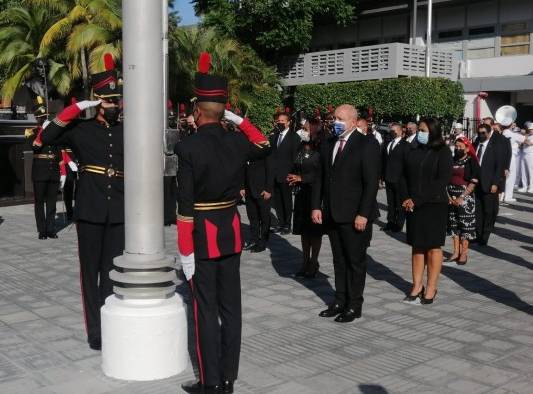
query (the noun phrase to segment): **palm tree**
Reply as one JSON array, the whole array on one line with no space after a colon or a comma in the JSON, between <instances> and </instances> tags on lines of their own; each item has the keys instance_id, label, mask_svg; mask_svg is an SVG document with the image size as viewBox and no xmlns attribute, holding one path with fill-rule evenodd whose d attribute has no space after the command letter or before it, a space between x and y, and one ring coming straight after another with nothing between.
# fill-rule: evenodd
<instances>
[{"instance_id":1,"label":"palm tree","mask_svg":"<svg viewBox=\"0 0 533 394\"><path fill-rule=\"evenodd\" d=\"M121 57L121 31L122 23L120 15L120 0L25 0L33 5L58 12L61 16L43 35L40 45L40 49L45 55L57 47L58 42L64 46L70 73L73 79L82 78L86 96L88 96L88 75L92 72L103 71L103 55L110 52L116 60Z\"/></svg>"},{"instance_id":2,"label":"palm tree","mask_svg":"<svg viewBox=\"0 0 533 394\"><path fill-rule=\"evenodd\" d=\"M7 8L0 13L0 65L6 78L2 86L1 93L3 100L10 101L21 84L35 74L34 68L35 60L45 56L40 50L41 39L45 32L53 24L54 14L43 8L30 6L20 7ZM64 64L57 60L48 59L47 69L56 89L63 94L70 89L70 78Z\"/></svg>"},{"instance_id":3,"label":"palm tree","mask_svg":"<svg viewBox=\"0 0 533 394\"><path fill-rule=\"evenodd\" d=\"M234 105L249 108L251 104L250 93L262 87L277 85L279 81L277 75L273 69L265 65L250 48L244 47L235 40L227 38L221 38L212 28L206 29L194 27L192 28L179 28L170 32L171 57L170 61L171 83L178 86L182 97L190 97L192 93L192 82L197 69L197 62L201 52L207 51L212 55L213 73L227 77L230 93L230 102ZM171 84L171 94L173 93Z\"/></svg>"}]
</instances>

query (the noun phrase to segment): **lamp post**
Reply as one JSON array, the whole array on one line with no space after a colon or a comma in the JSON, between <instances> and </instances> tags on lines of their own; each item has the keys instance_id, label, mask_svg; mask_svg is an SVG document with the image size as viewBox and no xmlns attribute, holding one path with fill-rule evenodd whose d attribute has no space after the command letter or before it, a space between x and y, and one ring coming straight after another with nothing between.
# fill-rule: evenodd
<instances>
[{"instance_id":1,"label":"lamp post","mask_svg":"<svg viewBox=\"0 0 533 394\"><path fill-rule=\"evenodd\" d=\"M433 0L428 0L427 7L428 5L427 22L427 26L426 49L426 77L431 77L431 69L432 47L432 18L433 4Z\"/></svg>"},{"instance_id":2,"label":"lamp post","mask_svg":"<svg viewBox=\"0 0 533 394\"><path fill-rule=\"evenodd\" d=\"M173 259L165 255L163 221L163 123L164 105L161 95L163 88L163 9L160 1L128 0L123 3L124 138L125 206L125 252L114 259L115 268L109 275L115 284L114 289L115 294L107 298L101 311L102 337L102 366L105 374L114 378L129 380L152 380L166 378L182 372L188 365L186 313L182 299L175 292L175 272Z\"/></svg>"}]
</instances>

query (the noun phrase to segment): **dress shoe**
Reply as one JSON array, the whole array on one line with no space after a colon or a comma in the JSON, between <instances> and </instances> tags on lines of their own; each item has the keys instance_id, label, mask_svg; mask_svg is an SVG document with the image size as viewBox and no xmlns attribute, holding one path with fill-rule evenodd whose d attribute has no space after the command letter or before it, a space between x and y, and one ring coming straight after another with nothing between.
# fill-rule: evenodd
<instances>
[{"instance_id":1,"label":"dress shoe","mask_svg":"<svg viewBox=\"0 0 533 394\"><path fill-rule=\"evenodd\" d=\"M342 313L344 309L340 304L334 304L329 306L326 310L321 311L319 314L320 317L332 317L338 315Z\"/></svg>"},{"instance_id":2,"label":"dress shoe","mask_svg":"<svg viewBox=\"0 0 533 394\"><path fill-rule=\"evenodd\" d=\"M282 228L280 232L281 235L287 235L291 234L291 229L288 227L284 227L286 228Z\"/></svg>"},{"instance_id":3,"label":"dress shoe","mask_svg":"<svg viewBox=\"0 0 533 394\"><path fill-rule=\"evenodd\" d=\"M516 191L523 193L524 193L528 190L527 189L526 187L521 187L523 188L520 188Z\"/></svg>"},{"instance_id":4,"label":"dress shoe","mask_svg":"<svg viewBox=\"0 0 533 394\"><path fill-rule=\"evenodd\" d=\"M433 303L437 295L437 290L436 290L434 295L433 298L429 299L425 297L425 295L424 294L421 298L421 304L426 305L434 304Z\"/></svg>"},{"instance_id":5,"label":"dress shoe","mask_svg":"<svg viewBox=\"0 0 533 394\"><path fill-rule=\"evenodd\" d=\"M47 237L51 239L58 239L58 237L56 233L51 233L53 234L48 234Z\"/></svg>"},{"instance_id":6,"label":"dress shoe","mask_svg":"<svg viewBox=\"0 0 533 394\"><path fill-rule=\"evenodd\" d=\"M512 203L518 201L514 198L505 198L503 201L503 202L508 203Z\"/></svg>"},{"instance_id":7,"label":"dress shoe","mask_svg":"<svg viewBox=\"0 0 533 394\"><path fill-rule=\"evenodd\" d=\"M423 295L425 290L424 285L421 290L418 294L414 295L409 294L411 293L406 294L405 299L404 297L403 301L409 303L414 303L419 301L419 300Z\"/></svg>"},{"instance_id":8,"label":"dress shoe","mask_svg":"<svg viewBox=\"0 0 533 394\"><path fill-rule=\"evenodd\" d=\"M234 391L234 381L229 380L225 380L221 383L219 391L221 393L228 394L232 394Z\"/></svg>"},{"instance_id":9,"label":"dress shoe","mask_svg":"<svg viewBox=\"0 0 533 394\"><path fill-rule=\"evenodd\" d=\"M251 253L260 253L266 250L266 247L263 245L257 244L252 248L250 250Z\"/></svg>"},{"instance_id":10,"label":"dress shoe","mask_svg":"<svg viewBox=\"0 0 533 394\"><path fill-rule=\"evenodd\" d=\"M271 228L271 232L276 234L280 234L283 228L278 226Z\"/></svg>"},{"instance_id":11,"label":"dress shoe","mask_svg":"<svg viewBox=\"0 0 533 394\"><path fill-rule=\"evenodd\" d=\"M219 386L212 386L204 385L199 382L195 382L197 383L188 384L184 384L181 386L184 391L188 393L195 394L217 394L221 392Z\"/></svg>"},{"instance_id":12,"label":"dress shoe","mask_svg":"<svg viewBox=\"0 0 533 394\"><path fill-rule=\"evenodd\" d=\"M389 231L393 229L393 226L391 224L387 223L387 224L379 230L384 231Z\"/></svg>"},{"instance_id":13,"label":"dress shoe","mask_svg":"<svg viewBox=\"0 0 533 394\"><path fill-rule=\"evenodd\" d=\"M90 348L97 351L101 351L102 346L101 341L101 339L92 339L88 341L89 345Z\"/></svg>"},{"instance_id":14,"label":"dress shoe","mask_svg":"<svg viewBox=\"0 0 533 394\"><path fill-rule=\"evenodd\" d=\"M39 233L38 238L38 239L43 240L47 239L47 236L44 234L43 233Z\"/></svg>"},{"instance_id":15,"label":"dress shoe","mask_svg":"<svg viewBox=\"0 0 533 394\"><path fill-rule=\"evenodd\" d=\"M344 323L348 323L353 321L357 318L361 318L361 311L360 309L356 310L352 309L347 309L335 318L335 322Z\"/></svg>"},{"instance_id":16,"label":"dress shoe","mask_svg":"<svg viewBox=\"0 0 533 394\"><path fill-rule=\"evenodd\" d=\"M244 251L248 251L252 249L256 246L256 243L254 242L249 242L251 243L247 243L243 248Z\"/></svg>"}]
</instances>

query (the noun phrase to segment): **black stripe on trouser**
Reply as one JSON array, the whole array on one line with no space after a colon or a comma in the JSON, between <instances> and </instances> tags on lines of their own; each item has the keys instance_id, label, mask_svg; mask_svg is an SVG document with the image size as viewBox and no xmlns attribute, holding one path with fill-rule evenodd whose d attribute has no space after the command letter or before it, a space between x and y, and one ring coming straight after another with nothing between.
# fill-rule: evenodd
<instances>
[{"instance_id":1,"label":"black stripe on trouser","mask_svg":"<svg viewBox=\"0 0 533 394\"><path fill-rule=\"evenodd\" d=\"M194 298L197 304L197 340L203 372L203 383L207 385L218 385L222 379L233 380L237 379L239 364L241 340L242 320L240 276L240 254L233 255L212 260L197 259L192 289Z\"/></svg>"},{"instance_id":2,"label":"black stripe on trouser","mask_svg":"<svg viewBox=\"0 0 533 394\"><path fill-rule=\"evenodd\" d=\"M292 213L293 208L292 205L292 195L291 188L288 183L280 183L276 182L274 185L273 197L274 199L274 206L276 214L278 221L278 225L282 227L290 227L291 223Z\"/></svg>"},{"instance_id":3,"label":"black stripe on trouser","mask_svg":"<svg viewBox=\"0 0 533 394\"><path fill-rule=\"evenodd\" d=\"M37 229L39 233L48 234L55 234L55 225L56 203L59 186L59 182L53 181L36 181L34 184L34 196L35 202L34 206Z\"/></svg>"},{"instance_id":4,"label":"black stripe on trouser","mask_svg":"<svg viewBox=\"0 0 533 394\"><path fill-rule=\"evenodd\" d=\"M361 308L364 300L363 295L366 280L367 264L366 252L372 237L372 222L368 222L365 231L361 232L356 231L353 223L341 224L332 224L328 232L332 249L335 279L335 302L348 308L356 309Z\"/></svg>"},{"instance_id":5,"label":"black stripe on trouser","mask_svg":"<svg viewBox=\"0 0 533 394\"><path fill-rule=\"evenodd\" d=\"M113 258L123 253L124 247L124 224L112 224L108 223L98 224L78 220L77 225L81 280L82 299L86 323L88 340L99 340L101 336L100 317L100 309L104 303L106 298L113 293L112 282L109 278L109 273L113 266Z\"/></svg>"}]
</instances>

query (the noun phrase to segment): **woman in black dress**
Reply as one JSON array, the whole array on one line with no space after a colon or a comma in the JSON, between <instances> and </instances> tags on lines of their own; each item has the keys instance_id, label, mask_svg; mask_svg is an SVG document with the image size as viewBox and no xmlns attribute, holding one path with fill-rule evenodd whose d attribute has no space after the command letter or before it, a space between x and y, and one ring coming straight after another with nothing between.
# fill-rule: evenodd
<instances>
[{"instance_id":1,"label":"woman in black dress","mask_svg":"<svg viewBox=\"0 0 533 394\"><path fill-rule=\"evenodd\" d=\"M315 144L311 141L302 141L301 146L296 158L292 173L288 175L287 180L293 188L295 196L293 216L293 234L301 236L303 259L303 263L301 269L294 275L300 277L313 278L317 275L319 268L318 256L321 248L323 231L321 225L314 224L311 219L311 187L316 178L320 176L320 163L319 154L315 149Z\"/></svg>"},{"instance_id":2,"label":"woman in black dress","mask_svg":"<svg viewBox=\"0 0 533 394\"><path fill-rule=\"evenodd\" d=\"M448 186L449 203L448 234L452 236L454 250L452 255L446 262L457 262L458 265L463 265L467 263L469 242L476 238L476 205L474 195L475 188L478 183L480 169L476 153L470 141L465 137L460 137L455 141L454 159L452 177Z\"/></svg>"},{"instance_id":3,"label":"woman in black dress","mask_svg":"<svg viewBox=\"0 0 533 394\"><path fill-rule=\"evenodd\" d=\"M429 118L421 121L416 139L417 143L411 145L411 149L406 149L402 165L402 176L400 184L400 195L403 207L407 212L407 242L412 248L412 268L413 284L411 290L403 300L410 302L418 302L419 297L422 304L431 304L437 293L437 285L442 265L443 256L441 248L445 243L448 215L448 198L447 189L452 173L452 155L450 149L445 145L439 121ZM427 265L427 288L423 287L423 275Z\"/></svg>"}]
</instances>

